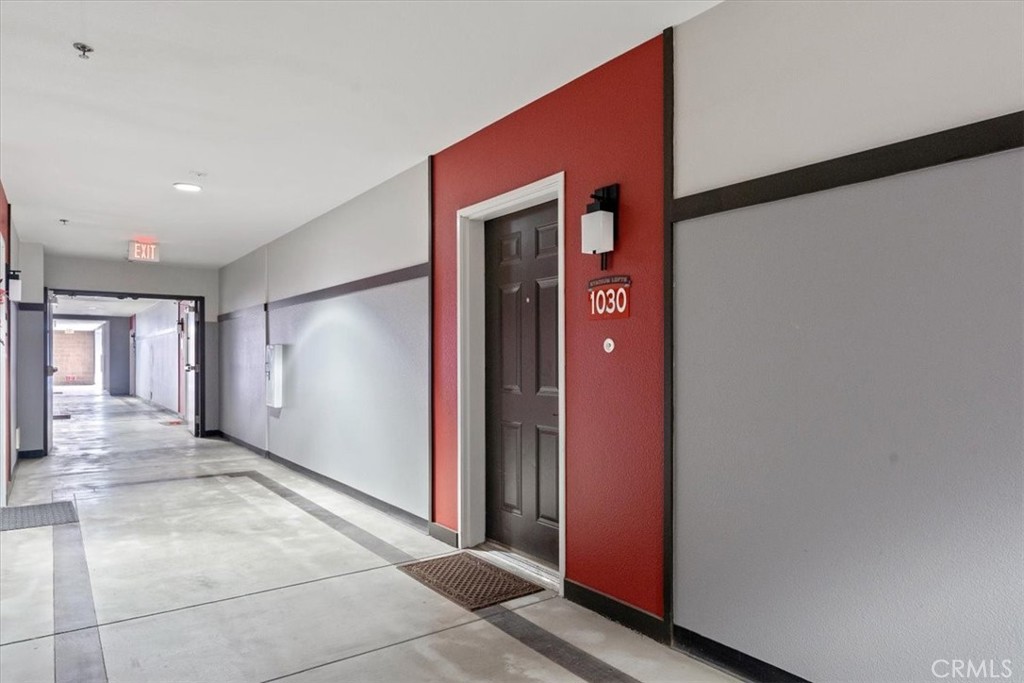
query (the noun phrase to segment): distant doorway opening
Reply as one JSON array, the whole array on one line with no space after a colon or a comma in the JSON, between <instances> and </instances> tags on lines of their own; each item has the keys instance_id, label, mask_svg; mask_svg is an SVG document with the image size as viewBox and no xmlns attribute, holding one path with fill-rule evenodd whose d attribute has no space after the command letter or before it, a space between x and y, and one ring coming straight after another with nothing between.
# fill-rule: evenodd
<instances>
[{"instance_id":1,"label":"distant doorway opening","mask_svg":"<svg viewBox=\"0 0 1024 683\"><path fill-rule=\"evenodd\" d=\"M178 419L182 427L195 437L205 436L204 325L205 302L203 297L65 290L47 290L45 300L45 405L44 454L48 454L53 443L54 419L73 419L73 416L55 415L54 394L94 392L118 396L135 396ZM87 359L91 349L92 363Z\"/></svg>"}]
</instances>

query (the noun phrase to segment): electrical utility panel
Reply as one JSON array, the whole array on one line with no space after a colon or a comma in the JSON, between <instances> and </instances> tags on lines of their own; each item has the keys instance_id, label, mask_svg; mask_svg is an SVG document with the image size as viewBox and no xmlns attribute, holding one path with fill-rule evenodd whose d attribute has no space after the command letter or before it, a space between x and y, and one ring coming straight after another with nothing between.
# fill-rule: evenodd
<instances>
[{"instance_id":1,"label":"electrical utility panel","mask_svg":"<svg viewBox=\"0 0 1024 683\"><path fill-rule=\"evenodd\" d=\"M283 408L283 381L284 359L284 345L276 345L267 345L265 370L266 374L266 406L273 408Z\"/></svg>"}]
</instances>

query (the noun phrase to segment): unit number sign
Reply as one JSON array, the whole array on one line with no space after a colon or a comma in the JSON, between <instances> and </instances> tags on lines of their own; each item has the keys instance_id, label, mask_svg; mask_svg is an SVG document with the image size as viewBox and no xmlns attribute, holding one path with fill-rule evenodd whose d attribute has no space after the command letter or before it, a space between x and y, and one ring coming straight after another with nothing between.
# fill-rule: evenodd
<instances>
[{"instance_id":1,"label":"unit number sign","mask_svg":"<svg viewBox=\"0 0 1024 683\"><path fill-rule=\"evenodd\" d=\"M588 282L589 312L589 319L594 320L625 318L629 318L631 277L627 275L606 276Z\"/></svg>"}]
</instances>

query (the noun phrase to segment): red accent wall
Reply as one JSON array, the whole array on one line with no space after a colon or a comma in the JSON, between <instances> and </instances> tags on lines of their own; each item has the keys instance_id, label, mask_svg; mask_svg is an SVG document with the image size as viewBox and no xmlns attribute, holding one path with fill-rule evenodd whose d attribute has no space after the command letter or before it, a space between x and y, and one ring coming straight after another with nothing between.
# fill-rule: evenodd
<instances>
[{"instance_id":1,"label":"red accent wall","mask_svg":"<svg viewBox=\"0 0 1024 683\"><path fill-rule=\"evenodd\" d=\"M433 159L434 303L434 521L457 530L457 311L456 210L559 172L565 172L566 328L566 578L663 617L663 293L662 40L660 36L615 59L437 154ZM632 275L630 319L588 321L586 283L601 274L598 256L580 254L580 218L595 188L620 183L619 235L608 273ZM616 351L607 355L601 346L606 336L615 339Z\"/></svg>"}]
</instances>

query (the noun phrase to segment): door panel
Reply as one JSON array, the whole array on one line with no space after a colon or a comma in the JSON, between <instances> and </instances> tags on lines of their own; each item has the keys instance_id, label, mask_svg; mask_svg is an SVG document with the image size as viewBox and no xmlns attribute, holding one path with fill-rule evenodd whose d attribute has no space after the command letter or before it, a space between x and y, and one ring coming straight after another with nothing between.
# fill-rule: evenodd
<instances>
[{"instance_id":1,"label":"door panel","mask_svg":"<svg viewBox=\"0 0 1024 683\"><path fill-rule=\"evenodd\" d=\"M558 474L559 436L557 428L553 428L546 426L537 426L537 450L539 465L539 472L537 492L538 504L538 517L540 522L557 528L559 523Z\"/></svg>"},{"instance_id":2,"label":"door panel","mask_svg":"<svg viewBox=\"0 0 1024 683\"><path fill-rule=\"evenodd\" d=\"M45 352L45 385L46 418L44 428L44 453L48 455L53 444L53 374L57 371L53 366L54 359L53 354L53 311L51 298L49 290L44 290L44 328Z\"/></svg>"},{"instance_id":3,"label":"door panel","mask_svg":"<svg viewBox=\"0 0 1024 683\"><path fill-rule=\"evenodd\" d=\"M558 276L551 278L546 278L536 282L535 292L536 306L532 309L536 315L536 385L539 394L558 397Z\"/></svg>"},{"instance_id":4,"label":"door panel","mask_svg":"<svg viewBox=\"0 0 1024 683\"><path fill-rule=\"evenodd\" d=\"M557 202L552 202L487 222L485 229L486 250L487 456L487 536L523 553L556 565L558 560L559 489L558 472L558 261Z\"/></svg>"},{"instance_id":5,"label":"door panel","mask_svg":"<svg viewBox=\"0 0 1024 683\"><path fill-rule=\"evenodd\" d=\"M196 308L194 303L188 303L185 313L184 336L184 359L185 363L184 384L185 421L188 429L193 435L198 436L197 427L197 400L196 384L197 376L196 331Z\"/></svg>"},{"instance_id":6,"label":"door panel","mask_svg":"<svg viewBox=\"0 0 1024 683\"><path fill-rule=\"evenodd\" d=\"M188 303L181 300L178 305L178 413L183 419L187 419L186 390L186 367L188 362L187 358L186 319L188 307Z\"/></svg>"},{"instance_id":7,"label":"door panel","mask_svg":"<svg viewBox=\"0 0 1024 683\"><path fill-rule=\"evenodd\" d=\"M506 512L521 513L522 497L522 424L503 422L501 426L502 433L501 472L503 494L503 507Z\"/></svg>"}]
</instances>

